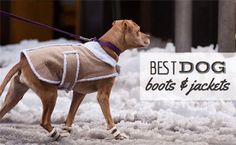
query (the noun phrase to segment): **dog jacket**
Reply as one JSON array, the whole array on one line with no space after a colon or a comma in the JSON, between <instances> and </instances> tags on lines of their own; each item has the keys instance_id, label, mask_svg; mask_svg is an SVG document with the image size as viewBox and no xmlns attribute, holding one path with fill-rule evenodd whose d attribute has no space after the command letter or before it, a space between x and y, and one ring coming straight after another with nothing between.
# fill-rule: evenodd
<instances>
[{"instance_id":1,"label":"dog jacket","mask_svg":"<svg viewBox=\"0 0 236 145\"><path fill-rule=\"evenodd\" d=\"M98 80L112 77L116 77L118 74L116 68L116 61L110 56L105 52L98 42L91 41L93 42L88 42L84 44L60 44L47 46L25 50L21 51L21 57L23 54L26 58L34 74L42 81L53 84L58 84L60 89L63 89L67 91L72 90L76 84L76 83L88 81Z\"/></svg>"}]
</instances>

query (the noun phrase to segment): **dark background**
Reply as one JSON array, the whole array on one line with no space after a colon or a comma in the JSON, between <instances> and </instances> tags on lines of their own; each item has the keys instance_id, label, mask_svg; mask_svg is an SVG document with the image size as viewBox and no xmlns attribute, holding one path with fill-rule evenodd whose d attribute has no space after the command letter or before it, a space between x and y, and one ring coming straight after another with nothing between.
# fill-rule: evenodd
<instances>
[{"instance_id":1,"label":"dark background","mask_svg":"<svg viewBox=\"0 0 236 145\"><path fill-rule=\"evenodd\" d=\"M163 41L170 41L174 42L175 30L175 0L143 0L135 1L115 0L111 1L105 0L96 1L88 0L55 0L57 1L49 0L42 0L38 1L28 0L0 0L0 9L37 21L74 33L89 37L100 36L108 30L111 26L112 21L116 19L131 19L138 23L141 27L142 31L149 33ZM193 0L192 7L192 46L207 46L210 44L216 44L217 42L218 0ZM1 17L0 22L0 41L1 45L12 43L16 43L24 39L38 39L42 41L61 37L65 37L71 39L66 36L49 30L44 30L38 27L32 26L29 24L10 19L5 17Z\"/></svg>"}]
</instances>

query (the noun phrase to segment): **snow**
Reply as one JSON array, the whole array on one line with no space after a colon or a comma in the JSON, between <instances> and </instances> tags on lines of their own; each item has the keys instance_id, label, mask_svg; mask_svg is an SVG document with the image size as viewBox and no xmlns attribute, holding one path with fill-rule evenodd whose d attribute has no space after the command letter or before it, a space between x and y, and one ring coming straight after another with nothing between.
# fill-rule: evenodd
<instances>
[{"instance_id":1,"label":"snow","mask_svg":"<svg viewBox=\"0 0 236 145\"><path fill-rule=\"evenodd\" d=\"M165 48L151 48L147 50L139 50L135 49L127 51L121 54L119 64L121 67L121 74L118 76L110 98L112 115L118 128L130 136L130 140L120 141L113 140L111 136L106 133L106 123L96 99L96 93L89 94L82 103L76 115L74 124L72 134L69 138L64 138L57 142L52 142L46 135L46 133L39 125L42 110L39 98L31 91L27 92L23 99L1 120L0 127L0 144L50 144L54 145L61 144L86 144L90 145L101 144L107 145L114 144L119 144L123 145L132 144L142 145L146 144L185 145L232 145L236 144L236 102L210 101L156 101L140 101L139 92L139 51L158 52L174 52L174 45L169 42ZM79 43L75 41L70 41L62 39L40 42L36 40L26 40L22 41L18 44L14 44L0 47L0 67L0 82L4 77L13 64L19 60L19 52L24 49L50 44L63 43ZM52 116L53 124L57 127L61 127L69 109L72 94L60 91L56 106ZM213 49L213 45L206 47L200 47L191 50L194 52L217 52ZM3 102L6 90L0 99L0 105Z\"/></svg>"}]
</instances>

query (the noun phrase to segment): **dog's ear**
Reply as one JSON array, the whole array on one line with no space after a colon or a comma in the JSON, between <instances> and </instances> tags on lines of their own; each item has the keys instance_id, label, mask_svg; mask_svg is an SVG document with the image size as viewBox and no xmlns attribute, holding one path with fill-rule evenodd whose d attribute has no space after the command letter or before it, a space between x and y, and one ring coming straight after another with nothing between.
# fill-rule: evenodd
<instances>
[{"instance_id":1,"label":"dog's ear","mask_svg":"<svg viewBox=\"0 0 236 145\"><path fill-rule=\"evenodd\" d=\"M129 25L127 21L125 20L124 19L122 26L123 24L123 29L122 27L123 31L124 32L128 32L129 30Z\"/></svg>"}]
</instances>

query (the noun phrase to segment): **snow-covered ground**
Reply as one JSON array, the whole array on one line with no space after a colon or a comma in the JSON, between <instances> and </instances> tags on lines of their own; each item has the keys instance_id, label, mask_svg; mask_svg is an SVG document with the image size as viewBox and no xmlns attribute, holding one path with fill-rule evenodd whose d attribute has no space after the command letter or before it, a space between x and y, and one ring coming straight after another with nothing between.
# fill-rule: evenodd
<instances>
[{"instance_id":1,"label":"snow-covered ground","mask_svg":"<svg viewBox=\"0 0 236 145\"><path fill-rule=\"evenodd\" d=\"M160 101L146 102L140 101L139 92L139 52L135 49L123 53L120 58L121 74L117 78L116 82L111 95L111 108L113 117L119 129L130 136L130 140L120 141L113 140L106 132L106 124L96 99L96 94L89 94L83 102L78 111L75 120L72 135L68 138L64 138L57 142L53 142L46 136L45 132L39 125L42 110L40 100L33 92L29 91L17 106L2 119L0 125L0 144L54 144L83 144L90 145L101 144L105 145L116 144L128 145L126 144L145 145L154 144L177 145L236 145L236 102L225 102L215 101L207 102L201 101L197 102L167 101ZM0 66L3 66L0 70L0 81L2 81L7 72L15 62L19 61L19 54L20 50L44 45L59 43L78 43L74 41L68 41L64 39L60 39L44 42L39 42L35 40L27 40L23 41L18 44L4 46L0 47ZM60 127L64 120L69 109L71 98L71 93L68 94L61 90L52 118L54 125ZM168 43L166 48L152 48L146 51L153 52L174 52L174 44ZM214 52L212 45L204 48L199 47L192 52ZM0 107L6 93L5 91L0 100Z\"/></svg>"}]
</instances>

